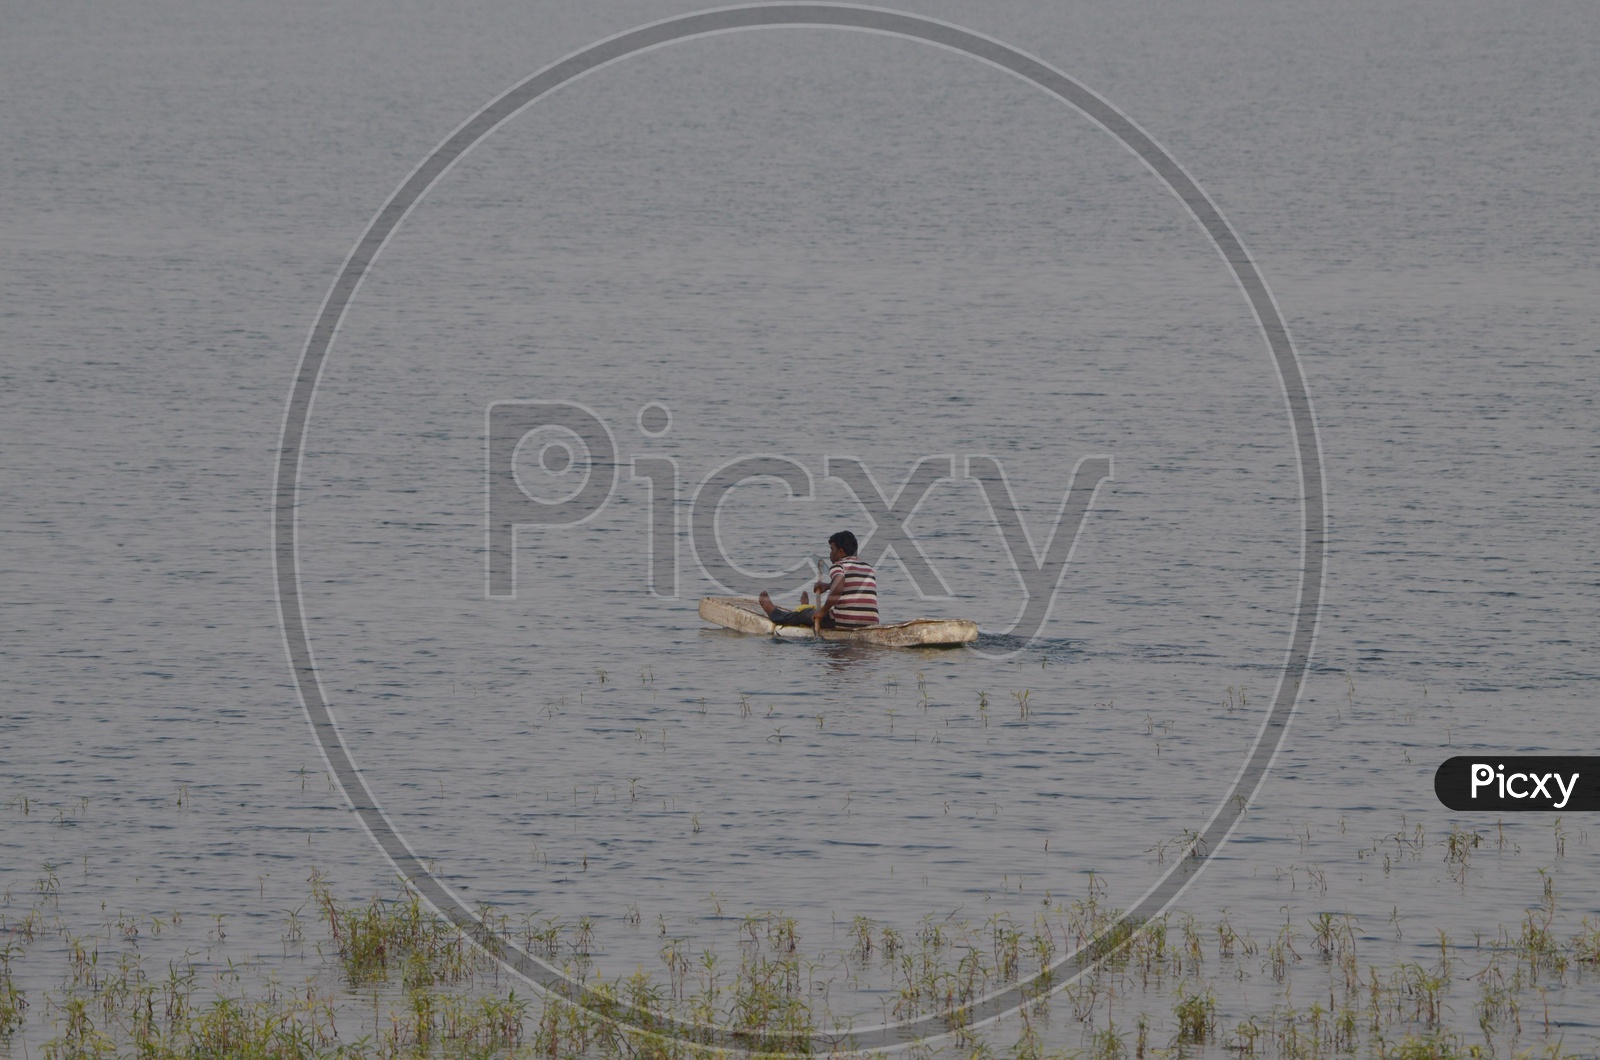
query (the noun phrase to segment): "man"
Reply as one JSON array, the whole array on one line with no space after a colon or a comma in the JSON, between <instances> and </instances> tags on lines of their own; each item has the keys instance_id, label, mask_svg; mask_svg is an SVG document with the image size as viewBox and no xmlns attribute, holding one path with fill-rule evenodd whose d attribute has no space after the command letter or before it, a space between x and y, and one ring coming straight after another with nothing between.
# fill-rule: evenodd
<instances>
[{"instance_id":1,"label":"man","mask_svg":"<svg viewBox=\"0 0 1600 1060\"><path fill-rule=\"evenodd\" d=\"M828 538L831 565L827 581L814 582L813 590L821 594L817 608L808 607L808 596L802 592L801 609L791 611L775 606L767 592L761 592L758 601L770 620L779 625L812 626L817 629L849 629L878 624L876 572L856 555L857 543L855 536L850 531L841 531Z\"/></svg>"}]
</instances>

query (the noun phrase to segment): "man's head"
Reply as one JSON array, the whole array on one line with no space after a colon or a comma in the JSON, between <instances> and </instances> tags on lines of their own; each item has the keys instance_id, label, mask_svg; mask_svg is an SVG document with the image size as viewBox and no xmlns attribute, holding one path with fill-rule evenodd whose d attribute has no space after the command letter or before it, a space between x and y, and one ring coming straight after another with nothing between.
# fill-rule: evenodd
<instances>
[{"instance_id":1,"label":"man's head","mask_svg":"<svg viewBox=\"0 0 1600 1060\"><path fill-rule=\"evenodd\" d=\"M837 554L832 558L837 559L855 555L859 546L853 533L849 531L840 531L829 537L828 542L832 549L837 549Z\"/></svg>"}]
</instances>

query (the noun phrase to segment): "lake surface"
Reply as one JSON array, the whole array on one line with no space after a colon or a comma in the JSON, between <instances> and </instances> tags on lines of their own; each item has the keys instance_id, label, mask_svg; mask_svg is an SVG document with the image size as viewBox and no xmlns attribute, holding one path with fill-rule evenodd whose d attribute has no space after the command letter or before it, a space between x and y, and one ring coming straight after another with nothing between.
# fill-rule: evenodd
<instances>
[{"instance_id":1,"label":"lake surface","mask_svg":"<svg viewBox=\"0 0 1600 1060\"><path fill-rule=\"evenodd\" d=\"M1118 142L1057 100L970 59L898 39L822 30L773 30L692 41L636 57L562 88L480 143L412 212L353 299L317 392L300 480L299 578L320 678L354 760L395 827L459 896L520 918L593 919L605 975L654 964L664 936L736 950L742 913L781 908L817 949L839 948L857 915L913 933L928 916L978 921L1082 893L1091 875L1125 908L1163 873L1175 839L1205 825L1256 739L1283 665L1299 587L1301 495L1287 407L1263 338L1227 268L1180 202ZM104 11L89 28L49 5L18 5L5 40L4 462L5 678L0 737L0 887L18 910L47 891L75 935L115 918L184 917L156 944L210 963L292 967L280 937L314 867L350 898L394 891L393 873L326 776L285 659L272 580L270 494L284 403L305 336L342 259L391 189L453 128L518 78L601 37L689 7L274 8L147 3ZM1334 909L1358 918L1363 962L1394 964L1521 920L1552 875L1568 928L1599 912L1586 821L1506 820L1493 866L1463 884L1431 854L1381 868L1363 853L1393 834L1497 826L1438 806L1431 775L1452 754L1585 753L1597 688L1597 229L1592 8L1425 5L1268 13L1241 3L1215 13L918 7L1036 53L1102 94L1155 136L1215 198L1259 263L1295 338L1319 422L1332 535L1314 667L1267 785L1179 907L1272 931ZM830 532L872 523L827 461L861 460L889 499L921 460L951 460L906 525L945 592L892 556L879 567L885 616L962 615L987 631L974 651L888 652L737 637L698 621L710 555L794 591ZM574 402L609 428L617 483L587 521L519 531L515 598L485 595L485 418L502 401ZM997 460L1041 553L1080 458L1113 458L1040 636L1014 638L1024 587L966 458ZM689 532L697 489L721 467L750 456L785 457L810 475L809 496L767 479L728 492L713 535ZM676 548L651 537L651 493L634 460L675 462ZM1593 1007L1581 983L1548 998L1569 1047L1594 1048ZM588 465L541 472L538 437L517 458L529 493L558 500ZM36 997L58 980L61 940L32 945L15 969ZM829 995L838 1015L877 1014L882 982ZM35 1048L52 1034L41 1004L10 1048Z\"/></svg>"}]
</instances>

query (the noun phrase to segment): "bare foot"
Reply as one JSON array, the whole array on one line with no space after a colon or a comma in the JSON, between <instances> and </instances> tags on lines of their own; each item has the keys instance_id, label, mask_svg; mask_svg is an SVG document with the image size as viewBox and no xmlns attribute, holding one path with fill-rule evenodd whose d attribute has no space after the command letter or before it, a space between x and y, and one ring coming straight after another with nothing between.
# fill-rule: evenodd
<instances>
[{"instance_id":1,"label":"bare foot","mask_svg":"<svg viewBox=\"0 0 1600 1060\"><path fill-rule=\"evenodd\" d=\"M770 616L776 608L772 601L768 592L762 591L759 595L757 601L762 608L764 612Z\"/></svg>"}]
</instances>

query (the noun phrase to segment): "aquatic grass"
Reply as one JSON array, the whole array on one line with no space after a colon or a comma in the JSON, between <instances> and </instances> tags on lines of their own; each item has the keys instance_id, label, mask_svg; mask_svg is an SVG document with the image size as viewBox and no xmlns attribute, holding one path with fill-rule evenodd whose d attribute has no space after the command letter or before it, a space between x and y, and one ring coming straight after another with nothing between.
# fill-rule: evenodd
<instances>
[{"instance_id":1,"label":"aquatic grass","mask_svg":"<svg viewBox=\"0 0 1600 1060\"><path fill-rule=\"evenodd\" d=\"M182 1057L186 1060L273 1060L327 1055L333 1043L331 1033L331 1015L326 1002L311 1001L303 1005L286 1006L267 1000L253 1002L224 998L218 1000L193 1019L178 1040L163 1050L157 1041L147 1041L144 1055Z\"/></svg>"},{"instance_id":2,"label":"aquatic grass","mask_svg":"<svg viewBox=\"0 0 1600 1060\"><path fill-rule=\"evenodd\" d=\"M988 929L991 940L991 954L995 971L999 978L1006 980L1017 979L1020 966L1023 934L1009 918L1001 913L990 918Z\"/></svg>"},{"instance_id":3,"label":"aquatic grass","mask_svg":"<svg viewBox=\"0 0 1600 1060\"><path fill-rule=\"evenodd\" d=\"M1395 1042L1379 1037L1374 1043L1373 1051L1378 1060L1465 1060L1482 1054L1464 1048L1458 1035L1448 1032L1441 1031L1425 1034L1408 1033Z\"/></svg>"},{"instance_id":4,"label":"aquatic grass","mask_svg":"<svg viewBox=\"0 0 1600 1060\"><path fill-rule=\"evenodd\" d=\"M1567 957L1564 947L1558 942L1552 926L1555 915L1554 905L1552 901L1538 908L1527 910L1521 925L1521 933L1511 944L1520 961L1524 962L1535 979L1541 971L1559 975L1566 969Z\"/></svg>"},{"instance_id":5,"label":"aquatic grass","mask_svg":"<svg viewBox=\"0 0 1600 1060\"><path fill-rule=\"evenodd\" d=\"M79 945L71 957L74 965L62 997L51 999L51 1016L58 1033L43 1045L42 1055L63 1060L120 1055L128 1044L139 1057L195 1060L346 1055L346 1048L336 1042L332 1001L308 989L304 997L285 998L275 990L259 1000L222 996L199 1008L193 1002L196 974L194 967L170 968L166 980L152 980L145 974L138 952L125 952L101 966L98 951Z\"/></svg>"},{"instance_id":6,"label":"aquatic grass","mask_svg":"<svg viewBox=\"0 0 1600 1060\"><path fill-rule=\"evenodd\" d=\"M1266 966L1274 980L1281 983L1287 977L1289 966L1293 963L1298 963L1302 958L1294 944L1298 936L1292 925L1285 924L1280 930L1274 941L1268 944Z\"/></svg>"},{"instance_id":7,"label":"aquatic grass","mask_svg":"<svg viewBox=\"0 0 1600 1060\"><path fill-rule=\"evenodd\" d=\"M23 990L15 985L10 962L20 952L8 942L0 948L0 1040L6 1039L21 1027L28 1004Z\"/></svg>"},{"instance_id":8,"label":"aquatic grass","mask_svg":"<svg viewBox=\"0 0 1600 1060\"><path fill-rule=\"evenodd\" d=\"M1425 969L1420 964L1402 965L1397 974L1397 988L1393 994L1402 1004L1409 1005L1408 1015L1410 1019L1423 1022L1431 1027L1438 1027L1442 1021L1444 1009L1444 995L1450 983L1448 972L1441 969Z\"/></svg>"},{"instance_id":9,"label":"aquatic grass","mask_svg":"<svg viewBox=\"0 0 1600 1060\"><path fill-rule=\"evenodd\" d=\"M1515 976L1513 982L1508 982L1497 958L1491 957L1490 963L1475 976L1479 984L1479 994L1475 1006L1479 1026L1486 1038L1509 1022L1514 1026L1517 1032L1521 1032L1520 1004Z\"/></svg>"},{"instance_id":10,"label":"aquatic grass","mask_svg":"<svg viewBox=\"0 0 1600 1060\"><path fill-rule=\"evenodd\" d=\"M393 901L374 898L363 906L342 906L336 901L322 876L314 874L311 883L314 901L320 907L349 983L355 986L388 979L392 968L401 969L407 986L462 982L472 976L472 961L466 936L458 929L431 915L415 892L406 892Z\"/></svg>"},{"instance_id":11,"label":"aquatic grass","mask_svg":"<svg viewBox=\"0 0 1600 1060\"><path fill-rule=\"evenodd\" d=\"M1245 939L1235 930L1226 910L1223 909L1215 929L1219 959L1226 960L1232 959L1235 955L1235 951L1243 948L1246 944ZM1245 949L1246 955L1250 953L1250 949Z\"/></svg>"},{"instance_id":12,"label":"aquatic grass","mask_svg":"<svg viewBox=\"0 0 1600 1060\"><path fill-rule=\"evenodd\" d=\"M1464 892L1466 886L1472 851L1480 847L1485 842L1485 838L1475 831L1467 831L1453 823L1446 837L1446 846L1444 858L1450 878L1456 882Z\"/></svg>"},{"instance_id":13,"label":"aquatic grass","mask_svg":"<svg viewBox=\"0 0 1600 1060\"><path fill-rule=\"evenodd\" d=\"M1106 1028L1093 1034L1087 1054L1088 1060L1125 1060L1128 1056L1128 1049L1125 1032L1119 1030L1114 1022L1108 1021Z\"/></svg>"},{"instance_id":14,"label":"aquatic grass","mask_svg":"<svg viewBox=\"0 0 1600 1060\"><path fill-rule=\"evenodd\" d=\"M1456 946L1442 932L1430 957L1389 966L1356 963L1357 919L1339 910L1295 914L1287 908L1263 946L1225 909L1214 922L1181 910L1142 922L1123 920L1096 876L1076 899L996 912L977 922L929 914L910 927L864 916L840 919L831 949L809 953L799 920L779 910L751 911L737 918L737 953L721 955L671 934L665 913L656 917L660 952L632 974L596 979L601 923L588 916L568 925L533 912L517 919L480 905L485 934L517 939L599 993L600 1005L581 1010L557 999L500 992L488 982L499 970L461 931L433 917L408 890L389 900L340 901L320 875L312 878L313 917L295 915L299 944L327 945L339 983L331 992L244 988L235 973L212 971L203 986L194 965L174 964L166 980L145 975L138 947L182 919L109 913L97 933L41 924L48 889L33 891L34 909L6 924L34 923L61 956L61 988L23 999L9 1025L54 1027L47 1055L429 1057L512 1056L601 1060L700 1060L707 1043L664 1037L668 1019L722 1029L755 1054L816 1049L818 1029L845 1024L829 1011L829 990L836 980L857 1000L878 992L886 1019L947 1014L952 1037L911 1050L915 1057L1003 1054L1032 1060L1101 1054L1134 1056L1230 1053L1325 1060L1354 1055L1405 1055L1432 1047L1512 1055L1538 1044L1560 1053L1557 1001L1571 971L1600 965L1600 925L1585 919L1576 932L1564 932L1553 869L1540 873L1539 905L1477 946ZM1080 946L1098 964L1074 982L1030 988L1019 1012L995 1025L968 1028L963 1005L1038 971ZM22 935L13 928L0 962L0 1007ZM1255 1005L1235 1006L1252 979L1266 989ZM1403 839L1425 849L1430 837L1403 823ZM1465 1043L1458 1019L1484 1036L1482 1045ZM1449 852L1449 835L1437 832L1431 849ZM637 929L640 910L632 905L621 922ZM636 1013L632 1027L618 1022L625 1007ZM1052 1007L1073 1018L1052 1024Z\"/></svg>"},{"instance_id":15,"label":"aquatic grass","mask_svg":"<svg viewBox=\"0 0 1600 1060\"><path fill-rule=\"evenodd\" d=\"M1355 946L1353 919L1346 913L1322 912L1311 923L1313 933L1312 942L1322 960L1328 962L1336 961L1346 954L1353 954Z\"/></svg>"},{"instance_id":16,"label":"aquatic grass","mask_svg":"<svg viewBox=\"0 0 1600 1060\"><path fill-rule=\"evenodd\" d=\"M870 959L874 946L873 935L875 926L871 920L863 916L855 916L848 931L848 936L853 943L852 952L858 961L864 962Z\"/></svg>"},{"instance_id":17,"label":"aquatic grass","mask_svg":"<svg viewBox=\"0 0 1600 1060\"><path fill-rule=\"evenodd\" d=\"M1177 1033L1173 1042L1178 1045L1200 1045L1212 1040L1217 1029L1217 1002L1214 992L1207 984L1193 989L1186 983L1180 986L1178 999L1173 1008L1177 1023Z\"/></svg>"},{"instance_id":18,"label":"aquatic grass","mask_svg":"<svg viewBox=\"0 0 1600 1060\"><path fill-rule=\"evenodd\" d=\"M47 862L41 866L43 875L37 878L34 885L34 891L43 898L51 902L54 907L59 908L60 880L56 873L56 867Z\"/></svg>"},{"instance_id":19,"label":"aquatic grass","mask_svg":"<svg viewBox=\"0 0 1600 1060\"><path fill-rule=\"evenodd\" d=\"M1581 931L1568 943L1575 962L1586 965L1600 965L1600 921L1592 920L1586 914L1581 921Z\"/></svg>"},{"instance_id":20,"label":"aquatic grass","mask_svg":"<svg viewBox=\"0 0 1600 1060\"><path fill-rule=\"evenodd\" d=\"M89 1009L89 1000L81 997L68 997L59 1007L64 1020L64 1029L60 1035L45 1044L43 1054L46 1060L89 1060L102 1057L115 1057L117 1050L116 1040L96 1027Z\"/></svg>"}]
</instances>

